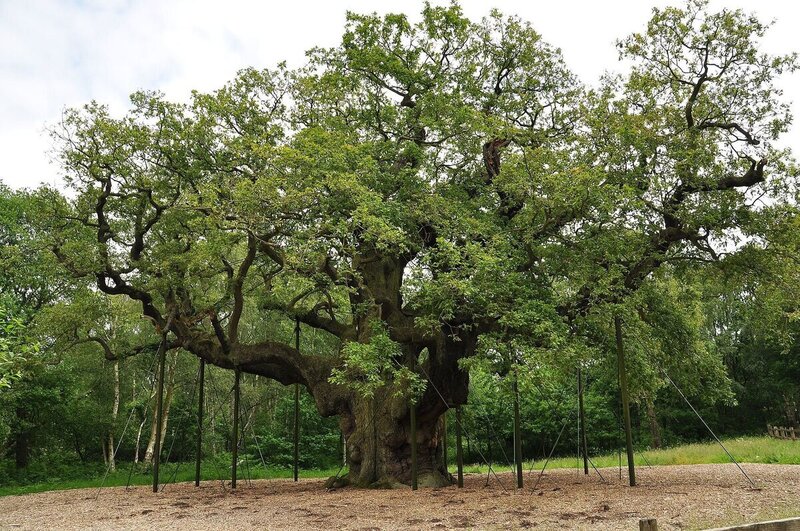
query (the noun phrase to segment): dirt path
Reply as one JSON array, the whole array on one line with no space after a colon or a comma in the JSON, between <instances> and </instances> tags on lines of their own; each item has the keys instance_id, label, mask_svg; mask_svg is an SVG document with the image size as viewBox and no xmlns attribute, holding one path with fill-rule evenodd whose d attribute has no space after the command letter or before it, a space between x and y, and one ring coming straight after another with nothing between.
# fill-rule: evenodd
<instances>
[{"instance_id":1,"label":"dirt path","mask_svg":"<svg viewBox=\"0 0 800 531\"><path fill-rule=\"evenodd\" d=\"M658 517L660 529L678 529L758 519L775 513L800 515L800 466L746 465L746 469L762 489L752 490L733 465L699 465L645 468L638 470L640 485L632 489L619 482L617 469L601 469L609 483L603 483L596 474L588 478L567 470L547 472L534 493L529 490L536 478L535 474L526 475L526 489L516 491L511 474L500 475L505 491L493 477L486 488L486 476L472 475L465 477L465 488L382 491L345 489L325 491L322 480L302 480L296 484L288 480L241 481L238 490L223 489L220 482L208 482L198 489L190 484L168 485L165 491L155 496L148 487L102 489L96 500L97 489L70 490L0 498L0 529L247 529L438 529L471 528L485 529L558 528L591 529L636 529L639 517Z\"/></svg>"}]
</instances>

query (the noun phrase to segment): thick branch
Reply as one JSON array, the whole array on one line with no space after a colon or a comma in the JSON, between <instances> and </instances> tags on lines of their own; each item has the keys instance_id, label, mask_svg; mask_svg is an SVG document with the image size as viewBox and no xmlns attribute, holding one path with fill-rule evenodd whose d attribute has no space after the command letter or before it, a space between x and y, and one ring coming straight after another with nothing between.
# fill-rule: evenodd
<instances>
[{"instance_id":1,"label":"thick branch","mask_svg":"<svg viewBox=\"0 0 800 531\"><path fill-rule=\"evenodd\" d=\"M687 227L677 215L677 211L689 195L700 192L721 191L749 187L764 181L764 168L768 162L766 158L759 161L751 160L749 169L741 175L726 176L710 183L681 183L675 190L667 202L663 214L665 227L651 236L646 249L639 260L631 264L627 269L622 281L623 290L602 298L595 298L590 288L585 287L580 290L574 303L559 307L559 313L570 318L587 313L591 307L598 302L613 302L621 297L623 293L636 290L652 271L661 265L667 258L667 253L677 242L688 241L698 244L703 242L707 236L703 234L696 228Z\"/></svg>"},{"instance_id":2,"label":"thick branch","mask_svg":"<svg viewBox=\"0 0 800 531\"><path fill-rule=\"evenodd\" d=\"M486 184L492 184L500 172L501 163L500 150L510 144L511 140L497 138L483 144L483 159L487 174L486 179ZM513 201L509 195L500 189L496 189L501 202L499 213L508 219L513 218L522 209L523 205L519 202Z\"/></svg>"},{"instance_id":3,"label":"thick branch","mask_svg":"<svg viewBox=\"0 0 800 531\"><path fill-rule=\"evenodd\" d=\"M210 318L214 332L221 348L224 354L228 354L230 351L230 346L217 316L216 313L212 313Z\"/></svg>"},{"instance_id":4,"label":"thick branch","mask_svg":"<svg viewBox=\"0 0 800 531\"><path fill-rule=\"evenodd\" d=\"M96 336L88 335L87 339L78 341L79 342L94 342L100 345L103 350L105 358L110 361L114 361L119 359L118 355L114 353L107 341L103 338Z\"/></svg>"},{"instance_id":5,"label":"thick branch","mask_svg":"<svg viewBox=\"0 0 800 531\"><path fill-rule=\"evenodd\" d=\"M751 133L738 124L733 122L725 122L703 121L696 128L701 130L708 129L722 129L730 131L735 130L739 132L744 138L747 144L755 146L760 144L759 140L753 137Z\"/></svg>"},{"instance_id":6,"label":"thick branch","mask_svg":"<svg viewBox=\"0 0 800 531\"><path fill-rule=\"evenodd\" d=\"M703 85L708 78L708 60L709 50L707 45L704 52L703 68L702 72L696 82L694 83L692 92L685 105L685 115L688 128L692 128L695 124L693 114L693 108L698 98Z\"/></svg>"},{"instance_id":7,"label":"thick branch","mask_svg":"<svg viewBox=\"0 0 800 531\"><path fill-rule=\"evenodd\" d=\"M141 303L144 315L152 320L158 327L163 329L166 323L161 313L154 305L152 296L148 293L142 290L133 287L123 280L119 273L112 271L95 273L97 287L103 292L110 295L127 295L128 297ZM109 279L113 285L108 284Z\"/></svg>"},{"instance_id":8,"label":"thick branch","mask_svg":"<svg viewBox=\"0 0 800 531\"><path fill-rule=\"evenodd\" d=\"M229 352L225 352L214 335L193 326L193 321L178 319L173 327L182 347L208 362L225 369L236 369L275 380L285 385L298 384L306 386L315 398L322 414L332 414L345 406L337 402L345 397L344 391L328 382L331 370L338 359L334 356L328 357L302 354L291 346L276 341L266 341L254 344L246 344L238 343L230 346Z\"/></svg>"},{"instance_id":9,"label":"thick branch","mask_svg":"<svg viewBox=\"0 0 800 531\"><path fill-rule=\"evenodd\" d=\"M136 219L134 234L134 240L129 255L132 261L139 260L143 251L145 246L144 237L160 219L167 206L158 204L153 197L153 191L148 188L145 192L147 197L147 201L154 210L153 216L142 225L142 218L143 212L140 212ZM178 189L175 194L172 200L172 205L176 201L180 194L180 189Z\"/></svg>"},{"instance_id":10,"label":"thick branch","mask_svg":"<svg viewBox=\"0 0 800 531\"><path fill-rule=\"evenodd\" d=\"M258 242L253 235L248 234L247 245L247 253L241 264L233 281L233 296L234 300L233 309L230 318L228 335L231 343L238 343L238 329L244 305L243 292L243 285L248 272L255 258L258 246Z\"/></svg>"},{"instance_id":11,"label":"thick branch","mask_svg":"<svg viewBox=\"0 0 800 531\"><path fill-rule=\"evenodd\" d=\"M295 311L291 313L295 318L300 320L302 323L318 329L324 330L332 334L341 339L354 339L356 335L354 326L350 324L342 323L327 317L322 316L317 313L316 308L308 311Z\"/></svg>"}]
</instances>

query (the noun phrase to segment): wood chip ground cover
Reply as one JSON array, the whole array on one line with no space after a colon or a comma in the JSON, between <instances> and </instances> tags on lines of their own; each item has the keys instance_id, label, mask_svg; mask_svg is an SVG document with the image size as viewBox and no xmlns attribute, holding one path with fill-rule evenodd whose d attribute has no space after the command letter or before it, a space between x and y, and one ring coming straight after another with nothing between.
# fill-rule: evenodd
<instances>
[{"instance_id":1,"label":"wood chip ground cover","mask_svg":"<svg viewBox=\"0 0 800 531\"><path fill-rule=\"evenodd\" d=\"M547 471L535 491L530 491L538 473L526 474L526 487L516 491L512 474L500 474L504 489L495 477L474 474L465 476L465 489L381 490L340 489L326 492L322 480L259 480L251 483L241 479L235 492L215 481L196 488L190 483L168 485L163 493L155 494L147 487L94 489L59 491L0 498L0 529L305 529L561 529L638 529L638 518L658 518L660 529L688 529L800 514L800 465L750 465L744 467L760 488L752 489L734 465L667 466L637 469L639 485L631 489L619 480L618 469L601 469L605 483L596 474L586 477L573 470Z\"/></svg>"}]
</instances>

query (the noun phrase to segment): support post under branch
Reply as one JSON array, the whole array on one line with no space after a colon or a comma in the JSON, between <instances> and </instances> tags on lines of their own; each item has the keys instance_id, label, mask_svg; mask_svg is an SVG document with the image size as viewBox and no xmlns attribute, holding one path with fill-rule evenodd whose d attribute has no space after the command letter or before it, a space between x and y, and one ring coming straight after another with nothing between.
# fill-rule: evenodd
<instances>
[{"instance_id":1,"label":"support post under branch","mask_svg":"<svg viewBox=\"0 0 800 531\"><path fill-rule=\"evenodd\" d=\"M626 441L626 447L628 464L629 482L630 486L636 486L636 481L634 463L634 454L632 436L629 400L623 343L621 318L615 315L614 319L620 387L620 391L622 404Z\"/></svg>"},{"instance_id":2,"label":"support post under branch","mask_svg":"<svg viewBox=\"0 0 800 531\"><path fill-rule=\"evenodd\" d=\"M166 332L162 337L159 347L158 352L159 374L158 378L156 402L156 416L155 420L156 426L154 447L153 460L153 480L152 489L154 493L158 493L159 483L159 474L161 447L161 441L163 418L163 394L165 373L166 347Z\"/></svg>"},{"instance_id":3,"label":"support post under branch","mask_svg":"<svg viewBox=\"0 0 800 531\"><path fill-rule=\"evenodd\" d=\"M203 412L204 404L204 384L205 360L201 358L200 360L198 380L199 388L199 394L197 420L196 462L195 473L195 486L199 487L201 478L202 439Z\"/></svg>"},{"instance_id":4,"label":"support post under branch","mask_svg":"<svg viewBox=\"0 0 800 531\"><path fill-rule=\"evenodd\" d=\"M240 391L240 372L238 368L235 370L234 391L233 417L232 436L232 471L231 488L236 489L237 477L238 451L239 435L239 413Z\"/></svg>"}]
</instances>

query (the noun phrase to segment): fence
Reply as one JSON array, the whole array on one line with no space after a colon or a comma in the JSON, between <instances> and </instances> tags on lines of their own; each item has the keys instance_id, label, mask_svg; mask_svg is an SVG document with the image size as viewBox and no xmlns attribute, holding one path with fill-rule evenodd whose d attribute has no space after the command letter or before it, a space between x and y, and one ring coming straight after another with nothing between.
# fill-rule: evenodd
<instances>
[{"instance_id":1,"label":"fence","mask_svg":"<svg viewBox=\"0 0 800 531\"><path fill-rule=\"evenodd\" d=\"M794 427L783 427L773 426L769 424L767 425L768 431L768 435L774 438L792 440L798 440L798 435Z\"/></svg>"}]
</instances>

